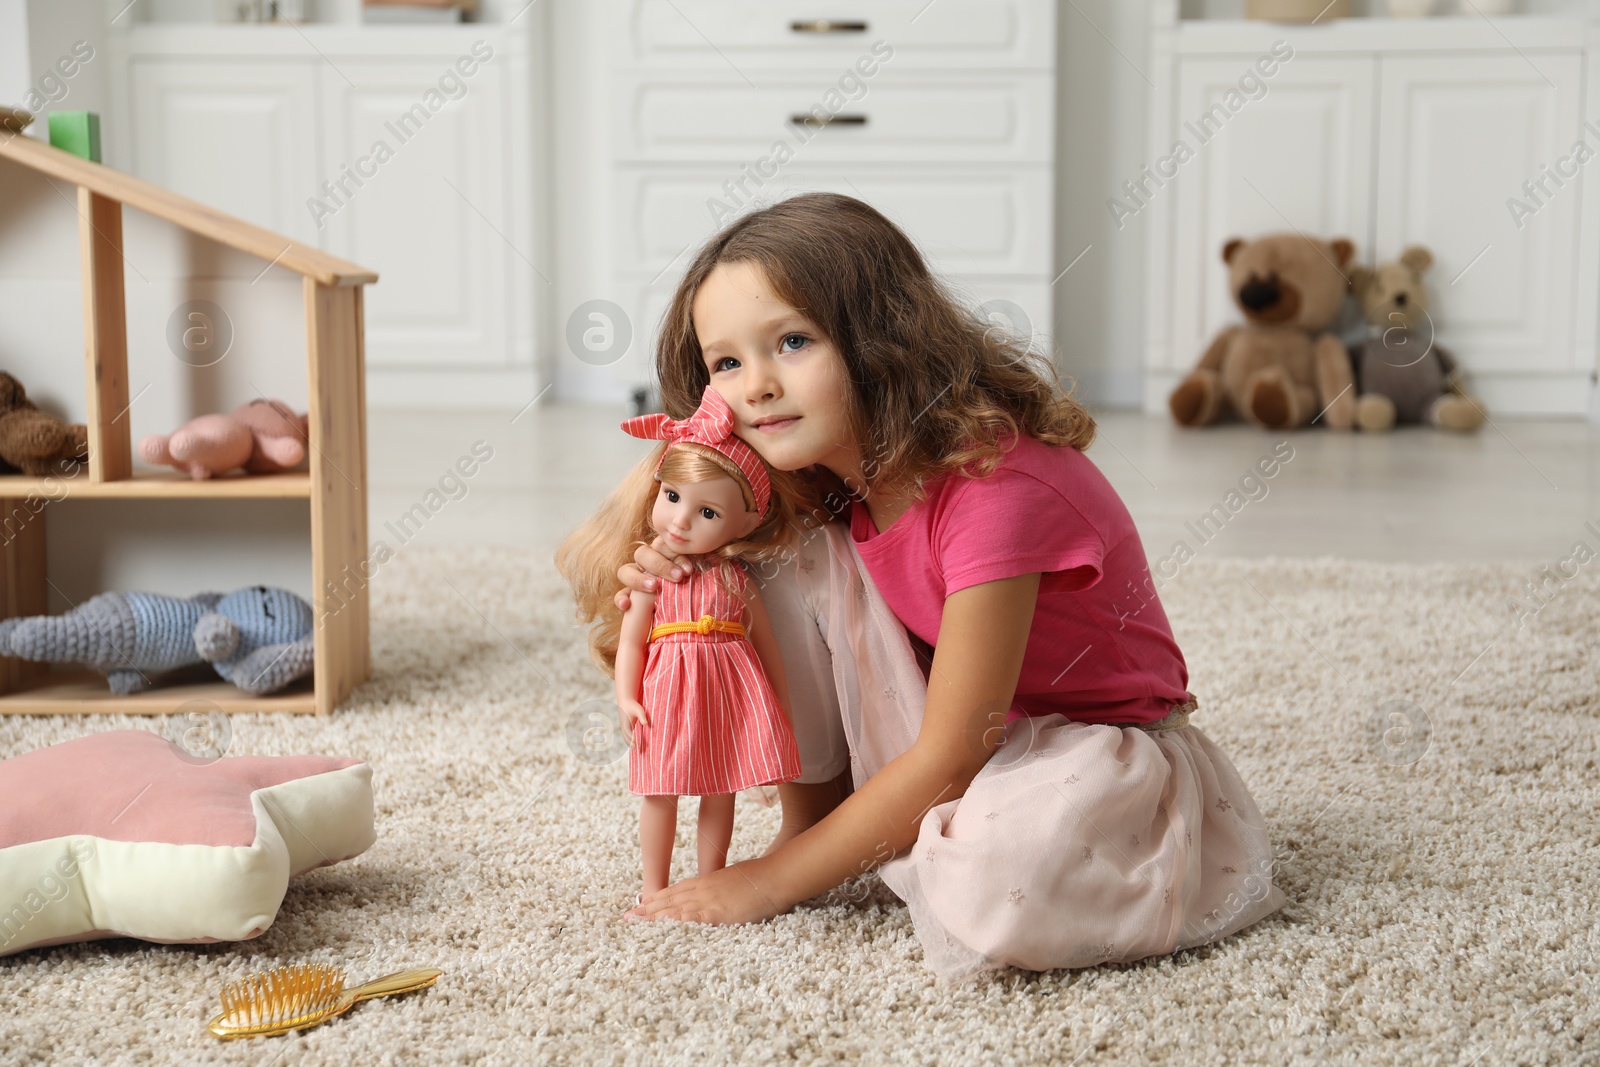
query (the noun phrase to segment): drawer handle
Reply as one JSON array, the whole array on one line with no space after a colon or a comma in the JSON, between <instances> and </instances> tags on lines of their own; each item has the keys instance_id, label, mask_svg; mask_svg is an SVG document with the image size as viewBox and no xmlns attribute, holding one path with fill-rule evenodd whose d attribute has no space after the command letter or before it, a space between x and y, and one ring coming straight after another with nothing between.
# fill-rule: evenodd
<instances>
[{"instance_id":1,"label":"drawer handle","mask_svg":"<svg viewBox=\"0 0 1600 1067\"><path fill-rule=\"evenodd\" d=\"M866 126L869 117L861 114L840 114L828 116L821 116L811 113L798 113L790 116L790 123L818 128L834 125Z\"/></svg>"},{"instance_id":2,"label":"drawer handle","mask_svg":"<svg viewBox=\"0 0 1600 1067\"><path fill-rule=\"evenodd\" d=\"M801 33L822 33L865 32L868 28L867 21L851 20L812 19L792 21L790 27L792 32Z\"/></svg>"}]
</instances>

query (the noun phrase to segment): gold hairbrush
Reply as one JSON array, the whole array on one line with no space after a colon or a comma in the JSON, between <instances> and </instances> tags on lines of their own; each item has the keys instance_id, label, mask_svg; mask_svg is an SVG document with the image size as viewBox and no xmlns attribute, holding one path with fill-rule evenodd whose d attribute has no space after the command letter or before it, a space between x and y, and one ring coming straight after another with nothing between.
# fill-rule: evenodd
<instances>
[{"instance_id":1,"label":"gold hairbrush","mask_svg":"<svg viewBox=\"0 0 1600 1067\"><path fill-rule=\"evenodd\" d=\"M221 994L222 1013L212 1020L208 1030L218 1038L227 1039L281 1034L314 1026L341 1014L360 1000L409 992L432 986L443 972L435 968L400 971L347 990L343 970L320 964L295 964L250 976L227 984Z\"/></svg>"}]
</instances>

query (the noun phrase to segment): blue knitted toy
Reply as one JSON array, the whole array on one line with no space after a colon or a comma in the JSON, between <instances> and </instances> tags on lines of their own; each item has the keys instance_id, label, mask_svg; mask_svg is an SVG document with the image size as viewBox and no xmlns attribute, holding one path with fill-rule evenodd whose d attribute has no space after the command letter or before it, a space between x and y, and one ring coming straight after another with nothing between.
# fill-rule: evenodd
<instances>
[{"instance_id":1,"label":"blue knitted toy","mask_svg":"<svg viewBox=\"0 0 1600 1067\"><path fill-rule=\"evenodd\" d=\"M15 618L0 621L0 654L33 661L80 663L106 675L111 691L124 696L151 686L149 674L209 661L220 675L248 693L259 695L274 692L313 671L314 621L311 605L288 590L254 585L229 594L205 593L189 598L135 592L98 594L64 615Z\"/></svg>"}]
</instances>

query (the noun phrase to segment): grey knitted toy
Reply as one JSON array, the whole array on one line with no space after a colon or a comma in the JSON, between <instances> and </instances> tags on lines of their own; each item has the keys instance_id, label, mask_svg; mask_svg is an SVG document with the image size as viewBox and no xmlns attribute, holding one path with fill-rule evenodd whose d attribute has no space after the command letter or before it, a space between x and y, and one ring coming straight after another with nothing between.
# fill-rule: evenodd
<instances>
[{"instance_id":1,"label":"grey knitted toy","mask_svg":"<svg viewBox=\"0 0 1600 1067\"><path fill-rule=\"evenodd\" d=\"M313 612L305 600L286 590L256 585L227 594L203 593L189 599L149 593L101 593L63 615L14 618L0 621L0 654L33 661L80 663L106 675L111 691L123 696L152 686L150 674L209 661L221 676L253 696L273 692L312 672L314 645Z\"/></svg>"}]
</instances>

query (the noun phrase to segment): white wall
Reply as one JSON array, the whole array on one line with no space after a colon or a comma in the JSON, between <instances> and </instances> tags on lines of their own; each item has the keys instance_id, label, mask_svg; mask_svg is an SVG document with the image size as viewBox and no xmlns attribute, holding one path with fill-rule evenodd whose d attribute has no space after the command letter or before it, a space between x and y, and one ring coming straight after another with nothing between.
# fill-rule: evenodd
<instances>
[{"instance_id":1,"label":"white wall","mask_svg":"<svg viewBox=\"0 0 1600 1067\"><path fill-rule=\"evenodd\" d=\"M27 91L29 80L27 6L25 0L0 0L0 105L20 106Z\"/></svg>"},{"instance_id":2,"label":"white wall","mask_svg":"<svg viewBox=\"0 0 1600 1067\"><path fill-rule=\"evenodd\" d=\"M621 27L606 27L602 4L551 0L549 90L551 133L550 169L553 240L551 261L559 265L552 278L555 291L543 332L545 353L553 372L552 400L588 399L615 394L616 386L609 368L591 366L579 360L566 348L565 324L573 309L594 298L625 303L621 295L610 291L605 276L610 250L596 237L601 231L595 222L605 210L604 145L610 128L603 118L607 104L605 42L608 32L621 32ZM652 342L651 324L634 324L633 353Z\"/></svg>"},{"instance_id":3,"label":"white wall","mask_svg":"<svg viewBox=\"0 0 1600 1067\"><path fill-rule=\"evenodd\" d=\"M104 114L109 101L111 57L105 46L104 13L100 0L27 0L28 48L32 79L36 85L47 73L55 73L65 87L66 95L49 106L64 110L89 110ZM74 44L83 40L96 49L95 59L81 65L72 60ZM70 77L60 77L63 69L73 72ZM42 119L38 133L43 133Z\"/></svg>"},{"instance_id":4,"label":"white wall","mask_svg":"<svg viewBox=\"0 0 1600 1067\"><path fill-rule=\"evenodd\" d=\"M1147 95L1158 81L1146 57L1149 4L1119 0L1073 0L1058 12L1057 271L1063 270L1082 252L1084 257L1055 283L1055 333L1062 371L1078 380L1080 397L1101 408L1138 409L1142 402L1144 231L1136 220L1119 231L1103 206L1126 175L1136 173L1144 163Z\"/></svg>"}]
</instances>

